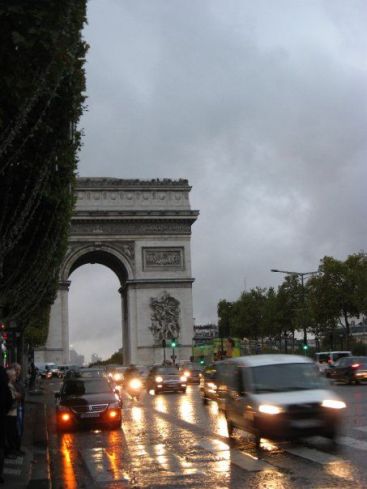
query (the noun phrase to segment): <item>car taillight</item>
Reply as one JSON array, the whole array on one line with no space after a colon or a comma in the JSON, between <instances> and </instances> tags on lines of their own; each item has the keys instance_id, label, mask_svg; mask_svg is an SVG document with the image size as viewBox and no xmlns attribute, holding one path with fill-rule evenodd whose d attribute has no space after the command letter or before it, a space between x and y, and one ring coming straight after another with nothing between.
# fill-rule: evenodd
<instances>
[{"instance_id":1,"label":"car taillight","mask_svg":"<svg viewBox=\"0 0 367 489\"><path fill-rule=\"evenodd\" d=\"M114 410L109 410L109 417L112 418L116 418L118 414L116 410L112 409Z\"/></svg>"},{"instance_id":2,"label":"car taillight","mask_svg":"<svg viewBox=\"0 0 367 489\"><path fill-rule=\"evenodd\" d=\"M62 413L60 417L62 418L60 419L64 422L66 422L70 421L71 417L69 413Z\"/></svg>"},{"instance_id":3,"label":"car taillight","mask_svg":"<svg viewBox=\"0 0 367 489\"><path fill-rule=\"evenodd\" d=\"M358 369L360 366L360 364L356 363L354 364L353 365L352 363L351 368L356 369Z\"/></svg>"}]
</instances>

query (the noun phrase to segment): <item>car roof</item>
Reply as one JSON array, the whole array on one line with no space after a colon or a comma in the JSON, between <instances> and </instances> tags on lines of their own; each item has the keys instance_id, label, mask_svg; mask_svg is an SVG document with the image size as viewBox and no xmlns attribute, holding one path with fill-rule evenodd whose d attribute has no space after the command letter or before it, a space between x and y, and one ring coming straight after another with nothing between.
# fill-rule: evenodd
<instances>
[{"instance_id":1,"label":"car roof","mask_svg":"<svg viewBox=\"0 0 367 489\"><path fill-rule=\"evenodd\" d=\"M283 364L306 363L314 363L310 358L304 356L287 354L260 354L258 355L253 355L238 357L223 361L226 363L237 363L252 367L260 366L273 365Z\"/></svg>"}]
</instances>

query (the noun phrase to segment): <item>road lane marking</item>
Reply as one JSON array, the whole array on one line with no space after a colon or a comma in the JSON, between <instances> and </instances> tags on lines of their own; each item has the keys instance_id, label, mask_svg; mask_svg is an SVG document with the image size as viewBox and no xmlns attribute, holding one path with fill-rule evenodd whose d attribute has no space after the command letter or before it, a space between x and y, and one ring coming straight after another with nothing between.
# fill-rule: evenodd
<instances>
[{"instance_id":1,"label":"road lane marking","mask_svg":"<svg viewBox=\"0 0 367 489\"><path fill-rule=\"evenodd\" d=\"M18 457L15 459L5 459L5 465L22 465L23 463L23 457Z\"/></svg>"},{"instance_id":2,"label":"road lane marking","mask_svg":"<svg viewBox=\"0 0 367 489\"><path fill-rule=\"evenodd\" d=\"M360 450L367 451L367 442L365 441L346 436L342 436L337 439L337 443L340 444L356 449Z\"/></svg>"},{"instance_id":3,"label":"road lane marking","mask_svg":"<svg viewBox=\"0 0 367 489\"><path fill-rule=\"evenodd\" d=\"M22 470L18 469L9 468L5 466L5 468L3 470L4 475L17 475L15 476L21 475L21 471Z\"/></svg>"},{"instance_id":4,"label":"road lane marking","mask_svg":"<svg viewBox=\"0 0 367 489\"><path fill-rule=\"evenodd\" d=\"M116 455L113 451L102 448L94 448L92 449L84 449L80 450L81 456L92 478L97 482L124 482L128 483L129 478L125 470L120 467L121 457Z\"/></svg>"},{"instance_id":5,"label":"road lane marking","mask_svg":"<svg viewBox=\"0 0 367 489\"><path fill-rule=\"evenodd\" d=\"M226 460L231 463L249 472L256 472L264 470L275 470L273 466L249 454L232 448L227 444L215 439L204 439L199 442L199 446L212 453L222 460Z\"/></svg>"},{"instance_id":6,"label":"road lane marking","mask_svg":"<svg viewBox=\"0 0 367 489\"><path fill-rule=\"evenodd\" d=\"M344 461L340 458L326 452L323 452L316 449L304 447L295 447L293 448L283 448L286 452L311 461L318 463L322 465L326 465L332 463L339 463Z\"/></svg>"},{"instance_id":7,"label":"road lane marking","mask_svg":"<svg viewBox=\"0 0 367 489\"><path fill-rule=\"evenodd\" d=\"M157 462L162 469L164 476L173 476L178 477L178 473L181 476L194 475L206 475L206 473L197 468L190 462L189 462L183 457L168 451L164 444L146 445L136 445L129 449L134 455L134 456L143 457L151 462Z\"/></svg>"}]
</instances>

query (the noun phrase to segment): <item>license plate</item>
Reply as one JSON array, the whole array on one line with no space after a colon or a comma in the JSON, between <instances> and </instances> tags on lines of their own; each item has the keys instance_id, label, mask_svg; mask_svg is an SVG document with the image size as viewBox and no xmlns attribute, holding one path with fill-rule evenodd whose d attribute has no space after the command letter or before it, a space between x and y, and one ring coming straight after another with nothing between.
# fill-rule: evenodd
<instances>
[{"instance_id":1,"label":"license plate","mask_svg":"<svg viewBox=\"0 0 367 489\"><path fill-rule=\"evenodd\" d=\"M96 413L90 412L91 413L87 412L89 413L84 413L80 414L80 417L83 418L96 418L100 416L100 413Z\"/></svg>"},{"instance_id":2,"label":"license plate","mask_svg":"<svg viewBox=\"0 0 367 489\"><path fill-rule=\"evenodd\" d=\"M295 420L291 421L291 426L295 428L309 428L318 427L321 425L321 421L317 419L305 419L301 420Z\"/></svg>"}]
</instances>

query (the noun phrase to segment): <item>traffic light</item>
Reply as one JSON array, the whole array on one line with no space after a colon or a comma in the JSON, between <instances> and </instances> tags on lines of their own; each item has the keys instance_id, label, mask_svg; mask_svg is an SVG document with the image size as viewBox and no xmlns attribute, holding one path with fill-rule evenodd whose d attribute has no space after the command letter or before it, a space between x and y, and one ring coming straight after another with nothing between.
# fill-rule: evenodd
<instances>
[{"instance_id":1,"label":"traffic light","mask_svg":"<svg viewBox=\"0 0 367 489\"><path fill-rule=\"evenodd\" d=\"M204 365L205 362L204 357L205 356L201 356L199 361L200 365Z\"/></svg>"},{"instance_id":2,"label":"traffic light","mask_svg":"<svg viewBox=\"0 0 367 489\"><path fill-rule=\"evenodd\" d=\"M176 344L176 339L172 339L171 342L171 347L174 348L176 347L177 343Z\"/></svg>"},{"instance_id":3,"label":"traffic light","mask_svg":"<svg viewBox=\"0 0 367 489\"><path fill-rule=\"evenodd\" d=\"M307 343L305 343L304 342L303 347L304 352L308 351L308 347L309 348Z\"/></svg>"}]
</instances>

